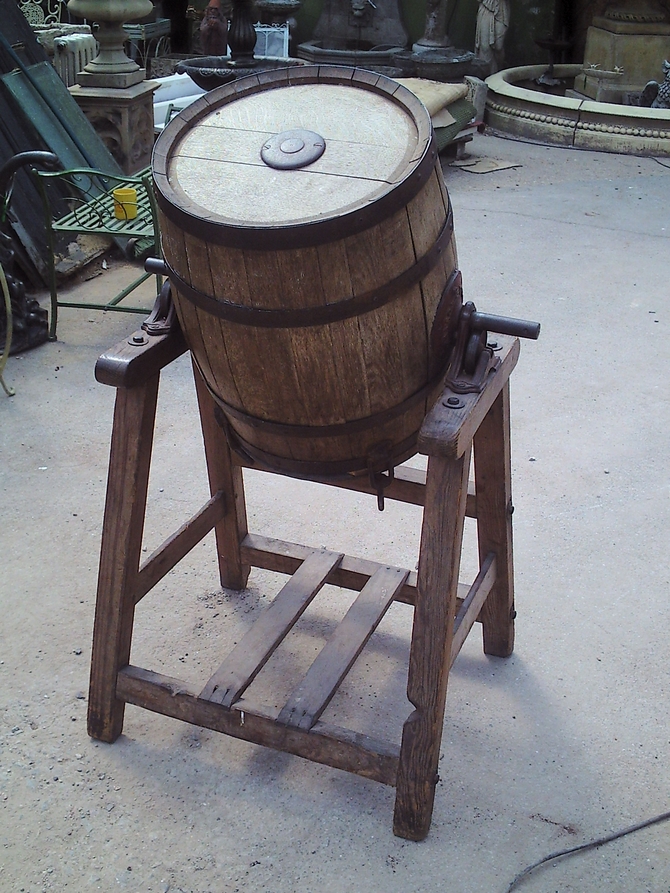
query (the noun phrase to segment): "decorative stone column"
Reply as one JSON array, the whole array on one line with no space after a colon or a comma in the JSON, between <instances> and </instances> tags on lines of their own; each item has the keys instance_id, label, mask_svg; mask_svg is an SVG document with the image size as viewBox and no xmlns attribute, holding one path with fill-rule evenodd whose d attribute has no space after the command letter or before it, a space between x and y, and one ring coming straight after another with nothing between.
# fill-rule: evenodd
<instances>
[{"instance_id":1,"label":"decorative stone column","mask_svg":"<svg viewBox=\"0 0 670 893\"><path fill-rule=\"evenodd\" d=\"M77 16L99 24L96 36L100 46L100 52L77 77L77 84L69 90L122 169L130 175L149 165L153 143L153 95L156 85L145 80L146 72L127 56L124 49L126 35L123 29L123 22L138 20L147 16L153 8L152 0L69 0L68 8Z\"/></svg>"}]
</instances>

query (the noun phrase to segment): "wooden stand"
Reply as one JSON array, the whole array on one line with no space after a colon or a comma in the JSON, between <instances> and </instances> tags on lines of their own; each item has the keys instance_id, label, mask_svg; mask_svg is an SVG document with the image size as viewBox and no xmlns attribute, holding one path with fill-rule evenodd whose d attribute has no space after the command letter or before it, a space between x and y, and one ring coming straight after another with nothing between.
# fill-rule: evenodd
<instances>
[{"instance_id":1,"label":"wooden stand","mask_svg":"<svg viewBox=\"0 0 670 893\"><path fill-rule=\"evenodd\" d=\"M456 394L447 389L426 418L419 437L419 451L429 457L427 472L401 467L385 492L386 498L424 506L418 573L248 533L243 480L244 461L232 453L223 431L214 418L214 403L196 370L195 374L212 499L140 566L141 548L160 369L186 350L180 331L166 335L148 336L141 331L99 359L95 374L99 381L117 387L93 642L88 725L90 736L111 743L121 734L126 702L396 786L394 834L416 841L428 834L432 815L449 670L475 620L482 621L485 653L505 657L512 653L514 633L509 416L509 377L519 355L519 340L498 337L500 364L479 394ZM252 565L292 575L275 600L199 691L187 683L129 664L135 607L143 596L214 527L222 587L244 589ZM400 747L321 721L321 715L393 600L414 605L407 694L415 708L404 724ZM361 592L343 620L278 715L240 698L325 582ZM477 518L480 570L472 586L459 586L458 577L465 515ZM366 478L322 482L373 493ZM471 447L474 447L475 489L468 487Z\"/></svg>"}]
</instances>

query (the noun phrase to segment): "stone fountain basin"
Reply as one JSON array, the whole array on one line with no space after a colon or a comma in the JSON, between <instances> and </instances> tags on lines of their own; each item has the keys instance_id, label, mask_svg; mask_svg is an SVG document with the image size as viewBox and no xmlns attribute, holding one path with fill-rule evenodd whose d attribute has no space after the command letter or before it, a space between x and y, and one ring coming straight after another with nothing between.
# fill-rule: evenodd
<instances>
[{"instance_id":1,"label":"stone fountain basin","mask_svg":"<svg viewBox=\"0 0 670 893\"><path fill-rule=\"evenodd\" d=\"M229 82L233 79L253 74L263 70L285 68L305 64L300 60L289 58L256 56L253 63L236 63L226 56L201 56L180 61L176 68L178 74L187 74L196 85L206 91L212 90Z\"/></svg>"},{"instance_id":2,"label":"stone fountain basin","mask_svg":"<svg viewBox=\"0 0 670 893\"><path fill-rule=\"evenodd\" d=\"M487 77L486 123L496 130L540 142L593 150L635 155L670 156L670 110L637 107L562 96L523 86L546 73L548 68L545 64L507 69ZM583 65L554 65L554 77L572 81L583 71Z\"/></svg>"},{"instance_id":3,"label":"stone fountain basin","mask_svg":"<svg viewBox=\"0 0 670 893\"><path fill-rule=\"evenodd\" d=\"M403 47L388 45L376 45L363 41L339 41L334 39L330 41L318 40L311 40L300 44L297 51L300 58L315 64L338 64L363 67L385 65L391 65L391 58L394 54L402 52Z\"/></svg>"}]
</instances>

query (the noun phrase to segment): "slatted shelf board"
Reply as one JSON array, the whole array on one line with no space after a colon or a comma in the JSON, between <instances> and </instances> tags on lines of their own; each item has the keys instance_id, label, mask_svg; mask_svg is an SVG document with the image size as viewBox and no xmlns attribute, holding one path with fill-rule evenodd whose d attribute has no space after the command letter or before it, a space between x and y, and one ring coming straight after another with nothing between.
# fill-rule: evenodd
<instances>
[{"instance_id":1,"label":"slatted shelf board","mask_svg":"<svg viewBox=\"0 0 670 893\"><path fill-rule=\"evenodd\" d=\"M118 672L116 694L121 700L257 743L283 750L391 785L395 784L399 747L366 735L319 721L320 717L394 600L412 604L416 596L416 573L367 560L248 534L242 545L243 555L252 565L292 574L280 593L221 664L200 692L185 682L131 665ZM243 697L246 690L323 586L329 582L360 593L278 714ZM223 510L223 497L217 493L200 511L146 560L137 577L136 602L198 541L217 523ZM460 583L451 659L452 664L495 581L495 558L489 555L471 587Z\"/></svg>"}]
</instances>

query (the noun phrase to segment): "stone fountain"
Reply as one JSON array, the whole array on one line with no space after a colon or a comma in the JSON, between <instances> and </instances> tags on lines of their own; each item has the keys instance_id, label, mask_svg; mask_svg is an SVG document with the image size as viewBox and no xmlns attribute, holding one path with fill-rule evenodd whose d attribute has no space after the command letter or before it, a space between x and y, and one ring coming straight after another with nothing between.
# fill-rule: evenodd
<instances>
[{"instance_id":1,"label":"stone fountain","mask_svg":"<svg viewBox=\"0 0 670 893\"><path fill-rule=\"evenodd\" d=\"M487 78L486 122L495 129L540 142L628 154L670 156L670 110L666 108L650 108L642 105L643 92L647 81L663 81L665 59L670 59L670 22L665 12L651 0L630 0L610 5L603 16L596 17L588 32L584 64L553 65L554 87L543 86L542 81L549 66L524 66L504 70Z\"/></svg>"},{"instance_id":2,"label":"stone fountain","mask_svg":"<svg viewBox=\"0 0 670 893\"><path fill-rule=\"evenodd\" d=\"M428 0L424 36L412 46L408 48L408 36L402 21L398 0L325 0L312 40L298 45L297 56L316 64L341 64L361 67L392 76L421 77L444 81L458 79L466 75L485 76L489 73L485 63L473 53L455 49L446 32L446 14L447 0Z\"/></svg>"},{"instance_id":3,"label":"stone fountain","mask_svg":"<svg viewBox=\"0 0 670 893\"><path fill-rule=\"evenodd\" d=\"M390 67L393 54L402 52L408 43L408 35L402 22L398 0L329 0L325 0L320 17L315 28L312 39L299 45L297 49L298 57L316 64L338 64L368 68Z\"/></svg>"}]
</instances>

